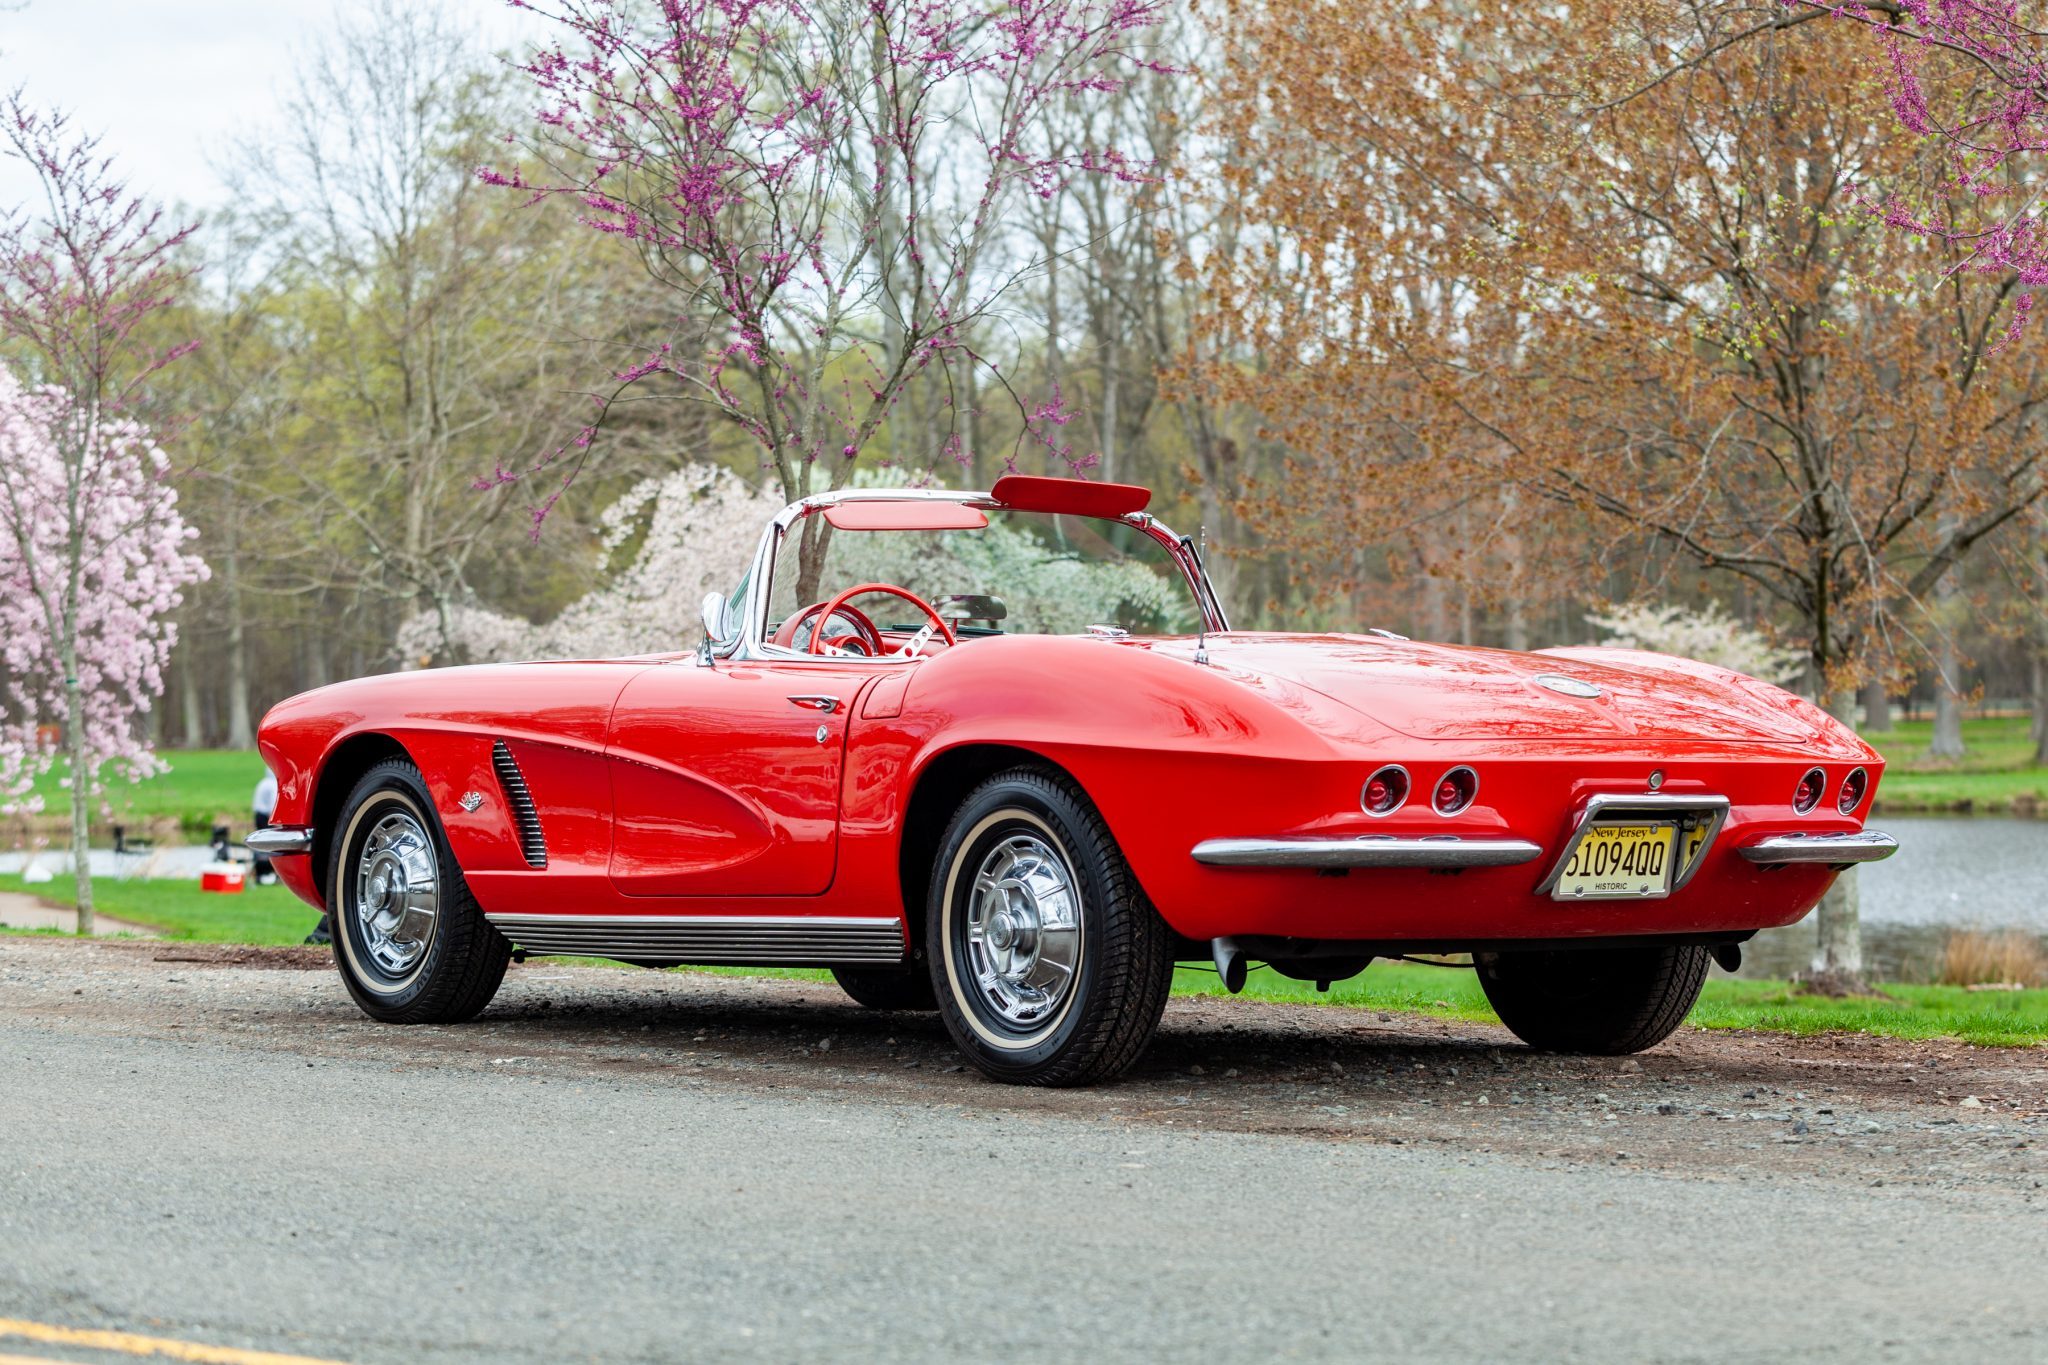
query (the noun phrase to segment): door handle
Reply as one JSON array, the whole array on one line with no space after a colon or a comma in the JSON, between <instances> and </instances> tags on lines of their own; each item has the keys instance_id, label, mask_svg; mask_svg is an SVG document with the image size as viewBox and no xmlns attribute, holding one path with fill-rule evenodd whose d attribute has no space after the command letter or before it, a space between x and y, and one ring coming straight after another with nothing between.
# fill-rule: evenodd
<instances>
[{"instance_id":1,"label":"door handle","mask_svg":"<svg viewBox=\"0 0 2048 1365\"><path fill-rule=\"evenodd\" d=\"M790 695L787 700L795 705L812 709L828 714L836 712L842 704L837 696L813 694Z\"/></svg>"}]
</instances>

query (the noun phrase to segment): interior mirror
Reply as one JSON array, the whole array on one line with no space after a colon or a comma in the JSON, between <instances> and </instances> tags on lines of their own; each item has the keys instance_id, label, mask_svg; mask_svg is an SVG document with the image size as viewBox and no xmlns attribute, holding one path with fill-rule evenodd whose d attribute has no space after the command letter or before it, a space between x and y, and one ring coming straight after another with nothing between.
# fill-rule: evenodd
<instances>
[{"instance_id":1,"label":"interior mirror","mask_svg":"<svg viewBox=\"0 0 2048 1365\"><path fill-rule=\"evenodd\" d=\"M704 597L701 604L701 618L707 641L713 644L723 644L732 638L733 620L727 597L713 591Z\"/></svg>"}]
</instances>

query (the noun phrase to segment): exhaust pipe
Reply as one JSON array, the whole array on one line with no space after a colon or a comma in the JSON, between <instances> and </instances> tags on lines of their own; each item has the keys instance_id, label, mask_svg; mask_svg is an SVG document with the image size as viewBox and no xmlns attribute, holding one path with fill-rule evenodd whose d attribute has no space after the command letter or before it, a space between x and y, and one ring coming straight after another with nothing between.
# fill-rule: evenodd
<instances>
[{"instance_id":1,"label":"exhaust pipe","mask_svg":"<svg viewBox=\"0 0 2048 1365\"><path fill-rule=\"evenodd\" d=\"M1249 961L1231 937L1218 937L1212 940L1212 956L1217 971L1227 991L1233 994L1240 993L1246 983Z\"/></svg>"}]
</instances>

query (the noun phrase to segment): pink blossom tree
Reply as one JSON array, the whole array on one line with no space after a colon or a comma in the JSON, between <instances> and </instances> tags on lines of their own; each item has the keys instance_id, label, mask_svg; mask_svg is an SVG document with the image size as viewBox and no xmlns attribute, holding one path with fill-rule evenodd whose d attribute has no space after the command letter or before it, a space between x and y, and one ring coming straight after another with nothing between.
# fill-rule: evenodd
<instances>
[{"instance_id":1,"label":"pink blossom tree","mask_svg":"<svg viewBox=\"0 0 2048 1365\"><path fill-rule=\"evenodd\" d=\"M983 387L1016 403L1024 433L1079 469L1090 462L1061 442L1062 408L1015 393L975 338L1015 286L1058 262L994 247L1015 234L1005 212L1023 195L1054 201L1080 176L1141 177L1148 171L1117 148L1052 137L1052 123L1079 102L1109 100L1135 71L1164 69L1151 54L1159 0L1021 0L964 7L949 0L554 0L511 0L554 21L560 36L522 65L543 100L523 164L482 169L485 180L529 193L535 201L569 199L590 229L627 246L678 301L673 329L611 376L587 425L525 469L497 471L501 482L555 466L565 488L582 466L608 412L629 392L695 401L752 441L787 499L844 483L856 458L918 374L973 369ZM807 539L799 574L815 574L818 558Z\"/></svg>"},{"instance_id":2,"label":"pink blossom tree","mask_svg":"<svg viewBox=\"0 0 2048 1365\"><path fill-rule=\"evenodd\" d=\"M1981 279L2009 301L2004 337L2015 340L2028 325L2036 291L2048 283L2048 223L2039 176L2043 154L2048 152L2048 25L2018 0L1779 0L1780 14L1722 39L1686 63L1711 57L1711 50L1759 32L1828 17L1866 26L1873 40L1872 58L1896 118L1909 134L1926 140L1936 159L1931 175L1912 185L1858 185L1856 198L1865 212L1881 215L1888 224L1942 248L1941 271L1948 279Z\"/></svg>"},{"instance_id":3,"label":"pink blossom tree","mask_svg":"<svg viewBox=\"0 0 2048 1365\"><path fill-rule=\"evenodd\" d=\"M34 109L18 90L0 102L3 147L34 175L41 203L0 213L0 339L22 372L0 382L0 631L4 631L6 690L0 701L0 798L14 805L30 799L27 784L57 758L41 737L48 721L61 719L69 782L79 932L93 932L88 839L90 800L106 764L146 773L156 763L136 721L159 692L173 629L164 618L206 567L184 548L192 534L177 515L166 460L143 424L149 379L194 343L159 344L150 325L184 277L174 258L189 230L164 225L158 210L127 191L92 137L74 134L66 118Z\"/></svg>"}]
</instances>

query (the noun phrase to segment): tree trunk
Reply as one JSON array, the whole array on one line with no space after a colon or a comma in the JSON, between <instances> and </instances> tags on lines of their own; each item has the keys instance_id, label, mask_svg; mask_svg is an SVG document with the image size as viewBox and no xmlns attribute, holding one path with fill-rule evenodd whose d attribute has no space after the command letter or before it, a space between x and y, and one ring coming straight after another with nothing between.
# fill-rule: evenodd
<instances>
[{"instance_id":1,"label":"tree trunk","mask_svg":"<svg viewBox=\"0 0 2048 1365\"><path fill-rule=\"evenodd\" d=\"M1110 481L1116 480L1118 455L1117 424L1119 419L1120 379L1118 350L1115 339L1113 335L1106 339L1100 369L1102 392L1102 410L1100 415L1098 440L1101 456L1101 478Z\"/></svg>"},{"instance_id":2,"label":"tree trunk","mask_svg":"<svg viewBox=\"0 0 2048 1365\"><path fill-rule=\"evenodd\" d=\"M1242 606L1236 601L1237 564L1210 544L1209 531L1226 523L1222 492L1213 479L1204 478L1198 493L1199 523L1196 529L1198 543L1211 586L1226 616L1230 616L1234 606ZM1234 624L1243 629L1241 615Z\"/></svg>"},{"instance_id":3,"label":"tree trunk","mask_svg":"<svg viewBox=\"0 0 2048 1365\"><path fill-rule=\"evenodd\" d=\"M70 763L71 832L78 935L91 936L96 931L90 861L88 748L83 690L78 672L75 637L67 640L63 651L65 668L66 741Z\"/></svg>"},{"instance_id":4,"label":"tree trunk","mask_svg":"<svg viewBox=\"0 0 2048 1365\"><path fill-rule=\"evenodd\" d=\"M1508 650L1520 652L1529 650L1531 642L1525 601L1519 591L1515 591L1508 598L1505 604L1504 643Z\"/></svg>"},{"instance_id":5,"label":"tree trunk","mask_svg":"<svg viewBox=\"0 0 2048 1365\"><path fill-rule=\"evenodd\" d=\"M1507 565L1504 610L1504 645L1509 651L1524 652L1531 647L1525 587L1520 568L1523 558L1521 539L1518 533L1510 531L1503 539L1501 550ZM1515 524L1520 501L1519 491L1512 485L1502 493L1503 521L1511 527Z\"/></svg>"},{"instance_id":6,"label":"tree trunk","mask_svg":"<svg viewBox=\"0 0 2048 1365\"><path fill-rule=\"evenodd\" d=\"M1953 760L1963 758L1965 750L1961 729L1961 710L1955 687L1958 669L1958 663L1953 645L1945 637L1937 655L1937 672L1934 705L1934 723L1929 753L1932 757Z\"/></svg>"},{"instance_id":7,"label":"tree trunk","mask_svg":"<svg viewBox=\"0 0 2048 1365\"><path fill-rule=\"evenodd\" d=\"M228 694L229 714L226 744L229 749L244 750L253 748L255 743L251 712L248 663L244 628L238 612L230 621L228 635Z\"/></svg>"},{"instance_id":8,"label":"tree trunk","mask_svg":"<svg viewBox=\"0 0 2048 1365\"><path fill-rule=\"evenodd\" d=\"M223 583L228 620L228 716L227 747L236 751L254 748L254 740L249 691L249 671L242 595L240 590L237 511L230 508L225 527L227 543L223 564Z\"/></svg>"},{"instance_id":9,"label":"tree trunk","mask_svg":"<svg viewBox=\"0 0 2048 1365\"><path fill-rule=\"evenodd\" d=\"M1840 874L1820 901L1816 916L1817 946L1807 981L1812 988L1829 995L1861 994L1867 991L1860 928L1860 900L1854 867ZM1853 712L1854 698L1846 693L1833 697L1830 710L1847 724Z\"/></svg>"},{"instance_id":10,"label":"tree trunk","mask_svg":"<svg viewBox=\"0 0 2048 1365\"><path fill-rule=\"evenodd\" d=\"M1952 570L1940 578L1935 590L1937 633L1935 711L1930 756L1950 760L1963 758L1965 750L1961 728L1960 689L1961 683L1960 666L1953 633L1959 624L1956 611L1958 591L1957 573Z\"/></svg>"},{"instance_id":11,"label":"tree trunk","mask_svg":"<svg viewBox=\"0 0 2048 1365\"><path fill-rule=\"evenodd\" d=\"M316 630L306 629L302 636L302 690L309 690L327 685L330 679L326 650Z\"/></svg>"},{"instance_id":12,"label":"tree trunk","mask_svg":"<svg viewBox=\"0 0 2048 1365\"><path fill-rule=\"evenodd\" d=\"M980 412L979 408L978 373L979 361L968 353L964 358L963 386L966 405L965 414L956 414L965 447L961 453L966 473L965 487L980 490L989 487L981 467Z\"/></svg>"},{"instance_id":13,"label":"tree trunk","mask_svg":"<svg viewBox=\"0 0 2048 1365\"><path fill-rule=\"evenodd\" d=\"M1944 621L1942 628L1942 643L1933 655L1933 741L1926 747L1930 757L1941 759L1960 759L1962 755L1962 700L1955 695L1962 680L1962 663L1956 659L1956 641Z\"/></svg>"},{"instance_id":14,"label":"tree trunk","mask_svg":"<svg viewBox=\"0 0 2048 1365\"><path fill-rule=\"evenodd\" d=\"M204 748L204 731L201 698L192 663L192 656L195 646L189 632L182 632L177 647L177 673L180 693L182 744L187 749Z\"/></svg>"},{"instance_id":15,"label":"tree trunk","mask_svg":"<svg viewBox=\"0 0 2048 1365\"><path fill-rule=\"evenodd\" d=\"M1841 873L1823 897L1817 911L1818 941L1809 979L1811 985L1825 994L1858 994L1867 990L1860 930L1860 898L1855 867Z\"/></svg>"},{"instance_id":16,"label":"tree trunk","mask_svg":"<svg viewBox=\"0 0 2048 1365\"><path fill-rule=\"evenodd\" d=\"M1863 732L1868 733L1889 733L1893 727L1888 689L1886 683L1880 679L1875 679L1865 685L1863 692Z\"/></svg>"},{"instance_id":17,"label":"tree trunk","mask_svg":"<svg viewBox=\"0 0 2048 1365\"><path fill-rule=\"evenodd\" d=\"M2032 727L2031 731L2035 746L2033 763L2038 766L2048 766L2048 640L2037 644L2032 662L2031 691Z\"/></svg>"},{"instance_id":18,"label":"tree trunk","mask_svg":"<svg viewBox=\"0 0 2048 1365\"><path fill-rule=\"evenodd\" d=\"M2048 766L2048 526L2044 526L2035 537L2033 581L2036 595L2035 645L2032 662L2032 733L2035 743L2034 764Z\"/></svg>"}]
</instances>

